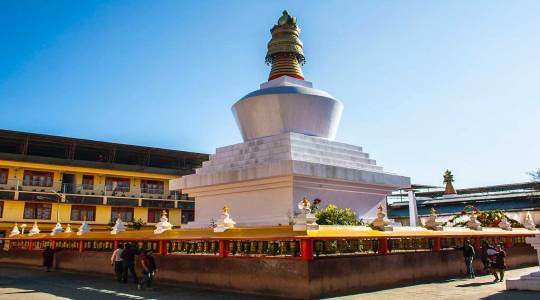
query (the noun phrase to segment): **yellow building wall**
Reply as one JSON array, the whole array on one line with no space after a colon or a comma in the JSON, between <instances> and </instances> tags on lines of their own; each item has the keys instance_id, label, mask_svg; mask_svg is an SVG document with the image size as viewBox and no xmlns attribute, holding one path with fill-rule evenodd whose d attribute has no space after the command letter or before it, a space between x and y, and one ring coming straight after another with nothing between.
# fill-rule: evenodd
<instances>
[{"instance_id":1,"label":"yellow building wall","mask_svg":"<svg viewBox=\"0 0 540 300\"><path fill-rule=\"evenodd\" d=\"M169 209L169 222L173 224L174 226L178 226L181 225L181 209L176 208L174 209Z\"/></svg>"},{"instance_id":2,"label":"yellow building wall","mask_svg":"<svg viewBox=\"0 0 540 300\"><path fill-rule=\"evenodd\" d=\"M109 224L111 221L111 208L110 206L106 206L102 205L96 207L96 218L94 223L101 224Z\"/></svg>"},{"instance_id":3,"label":"yellow building wall","mask_svg":"<svg viewBox=\"0 0 540 300\"><path fill-rule=\"evenodd\" d=\"M24 208L24 202L14 201L4 201L3 215L2 216L1 220L5 221L16 222L22 221L23 214Z\"/></svg>"},{"instance_id":4,"label":"yellow building wall","mask_svg":"<svg viewBox=\"0 0 540 300\"><path fill-rule=\"evenodd\" d=\"M148 215L148 209L145 207L135 207L134 210L134 221L138 220L139 218L143 220L143 222L147 223L148 219L147 217Z\"/></svg>"},{"instance_id":5,"label":"yellow building wall","mask_svg":"<svg viewBox=\"0 0 540 300\"><path fill-rule=\"evenodd\" d=\"M137 197L140 192L141 184L141 180L161 180L164 184L164 191L165 195L169 195L169 180L177 176L149 173L112 170L47 164L12 161L0 160L0 168L5 168L9 170L8 177L8 184L14 187L17 180L26 192L35 190L39 192L43 190L49 193L53 191L61 191L61 180L64 173L75 174L75 185L82 185L83 175L94 175L94 190L87 192L92 192L97 196L101 196L105 189L106 177L130 178L130 192L126 193L130 198L132 194ZM0 199L4 204L3 213L0 221L5 222L34 223L34 219L23 219L25 201L16 201ZM53 173L53 187L35 187L23 186L24 170L45 171ZM35 220L39 223L55 223L57 220L57 212L59 212L59 219L62 224L70 223L74 224L81 223L81 221L71 221L71 210L72 204L61 203L59 207L57 203L51 203L51 218L48 220ZM91 224L97 224L106 225L110 224L111 216L111 206L107 205L92 205L96 207L96 216L95 221L87 221ZM134 207L134 220L142 219L146 223L148 223L148 207ZM169 219L174 226L181 226L181 209L175 209L169 209ZM8 189L13 190L10 186Z\"/></svg>"}]
</instances>

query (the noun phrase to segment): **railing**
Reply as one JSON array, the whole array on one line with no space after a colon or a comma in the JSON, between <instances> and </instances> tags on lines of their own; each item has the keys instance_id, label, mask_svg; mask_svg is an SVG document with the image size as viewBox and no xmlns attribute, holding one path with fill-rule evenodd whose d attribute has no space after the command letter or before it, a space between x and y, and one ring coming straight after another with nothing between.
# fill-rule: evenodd
<instances>
[{"instance_id":1,"label":"railing","mask_svg":"<svg viewBox=\"0 0 540 300\"><path fill-rule=\"evenodd\" d=\"M455 236L412 237L408 236L394 237L345 237L341 238L321 237L273 238L228 238L224 239L212 238L170 239L118 239L112 238L91 240L76 238L67 239L63 238L39 238L35 239L27 238L6 238L0 239L0 245L7 251L41 250L48 246L54 249L83 252L91 251L102 252L112 252L121 243L131 243L134 248L151 250L160 255L183 256L203 256L221 258L278 258L311 260L332 257L340 257L370 255L390 255L403 253L434 252L456 250L463 247L465 240L470 240L478 250L483 241L493 244L503 243L506 248L525 245L525 238L535 234L514 234L513 235Z\"/></svg>"},{"instance_id":2,"label":"railing","mask_svg":"<svg viewBox=\"0 0 540 300\"><path fill-rule=\"evenodd\" d=\"M164 209L171 208L194 209L194 199L187 196L187 194L182 194L172 190L169 195L164 194L165 190L157 189L152 190L148 188L142 190L138 188L132 188L129 192L119 191L106 191L102 185L100 190L93 185L83 184L79 185L69 184L63 184L60 182L53 182L52 187L38 186L28 186L22 185L18 179L9 179L5 182L0 184L0 199L11 200L40 201L38 202L59 202L61 194L66 195L62 202L77 204L115 205L119 202L125 201L129 202L129 206L137 206L163 208ZM147 191L152 193L143 193L140 191ZM163 194L156 194L153 192L160 192Z\"/></svg>"}]
</instances>

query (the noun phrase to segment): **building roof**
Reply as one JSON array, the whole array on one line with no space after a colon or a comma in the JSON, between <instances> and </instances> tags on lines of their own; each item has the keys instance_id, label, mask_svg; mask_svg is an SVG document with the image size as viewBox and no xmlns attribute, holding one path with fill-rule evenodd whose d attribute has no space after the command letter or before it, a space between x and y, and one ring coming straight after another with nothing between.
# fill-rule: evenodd
<instances>
[{"instance_id":1,"label":"building roof","mask_svg":"<svg viewBox=\"0 0 540 300\"><path fill-rule=\"evenodd\" d=\"M454 214L463 210L466 205L472 205L482 210L490 210L499 209L507 211L530 210L540 210L540 191L537 190L539 184L535 182L528 182L524 183L519 183L489 186L463 189L458 189L456 195L443 195L444 191L416 192L418 214L421 216L428 216L432 207L436 208L438 214L442 215L449 214ZM409 217L408 200L407 195L403 193L388 196L388 214L390 218Z\"/></svg>"},{"instance_id":2,"label":"building roof","mask_svg":"<svg viewBox=\"0 0 540 300\"><path fill-rule=\"evenodd\" d=\"M6 160L72 166L151 173L177 175L184 175L193 173L195 168L199 167L209 158L208 154L190 152L159 148L123 144L40 134L6 130L0 130L0 160Z\"/></svg>"}]
</instances>

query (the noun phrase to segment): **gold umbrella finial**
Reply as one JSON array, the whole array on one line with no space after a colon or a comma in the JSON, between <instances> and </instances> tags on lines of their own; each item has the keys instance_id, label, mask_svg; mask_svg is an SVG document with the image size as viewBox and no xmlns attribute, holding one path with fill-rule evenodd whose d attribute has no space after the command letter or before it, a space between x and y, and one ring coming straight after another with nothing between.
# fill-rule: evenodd
<instances>
[{"instance_id":1,"label":"gold umbrella finial","mask_svg":"<svg viewBox=\"0 0 540 300\"><path fill-rule=\"evenodd\" d=\"M300 66L305 63L305 57L303 51L303 44L299 38L300 30L298 26L296 17L292 16L285 10L284 10L278 20L271 30L272 37L267 46L268 50L265 59L266 63L272 66L268 81L284 76L288 76L303 80L305 79Z\"/></svg>"},{"instance_id":2,"label":"gold umbrella finial","mask_svg":"<svg viewBox=\"0 0 540 300\"><path fill-rule=\"evenodd\" d=\"M302 201L302 204L304 208L307 208L309 205L309 201L307 197L304 197Z\"/></svg>"}]
</instances>

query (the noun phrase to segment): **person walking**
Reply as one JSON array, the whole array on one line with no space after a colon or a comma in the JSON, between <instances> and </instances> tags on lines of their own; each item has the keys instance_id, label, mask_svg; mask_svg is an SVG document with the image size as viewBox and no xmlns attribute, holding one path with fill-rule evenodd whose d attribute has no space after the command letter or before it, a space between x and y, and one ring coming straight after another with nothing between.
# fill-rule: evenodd
<instances>
[{"instance_id":1,"label":"person walking","mask_svg":"<svg viewBox=\"0 0 540 300\"><path fill-rule=\"evenodd\" d=\"M46 247L42 253L42 264L44 268L44 271L49 272L53 265L55 252L57 252L58 251L53 249L49 246L46 246Z\"/></svg>"},{"instance_id":2,"label":"person walking","mask_svg":"<svg viewBox=\"0 0 540 300\"><path fill-rule=\"evenodd\" d=\"M152 280L151 276L153 271L151 261L149 257L149 251L147 250L143 250L141 254L139 256L139 261L142 269L142 273L141 278L138 284L138 290L143 290L145 287L145 285L150 288Z\"/></svg>"},{"instance_id":3,"label":"person walking","mask_svg":"<svg viewBox=\"0 0 540 300\"><path fill-rule=\"evenodd\" d=\"M482 243L481 252L481 260L483 264L483 271L485 274L489 274L491 273L490 266L490 260L488 252L492 247L487 241L483 241Z\"/></svg>"},{"instance_id":4,"label":"person walking","mask_svg":"<svg viewBox=\"0 0 540 300\"><path fill-rule=\"evenodd\" d=\"M151 250L149 250L147 255L148 257L149 262L151 270L149 278L148 286L151 290L152 289L153 281L156 274L158 270L157 267L154 256L153 255L153 251Z\"/></svg>"},{"instance_id":5,"label":"person walking","mask_svg":"<svg viewBox=\"0 0 540 300\"><path fill-rule=\"evenodd\" d=\"M123 261L123 265L122 280L123 283L127 283L128 277L128 271L130 272L133 277L135 283L137 284L139 283L137 275L135 269L135 256L138 255L138 250L132 247L133 246L129 243L124 244L124 249L122 252L121 257Z\"/></svg>"},{"instance_id":6,"label":"person walking","mask_svg":"<svg viewBox=\"0 0 540 300\"><path fill-rule=\"evenodd\" d=\"M465 245L463 249L463 254L465 261L467 272L467 273L471 279L476 277L475 276L473 264L473 260L475 255L475 251L473 246L471 244L470 240L466 240Z\"/></svg>"},{"instance_id":7,"label":"person walking","mask_svg":"<svg viewBox=\"0 0 540 300\"><path fill-rule=\"evenodd\" d=\"M122 282L123 280L123 260L121 256L122 256L123 248L124 248L123 244L119 244L118 247L113 253L111 257L111 265L114 266L115 275L118 282Z\"/></svg>"},{"instance_id":8,"label":"person walking","mask_svg":"<svg viewBox=\"0 0 540 300\"><path fill-rule=\"evenodd\" d=\"M493 263L492 267L492 271L494 276L495 277L494 282L502 282L504 278L504 275L506 267L505 260L506 256L506 252L502 249L504 248L500 244L496 246L496 252Z\"/></svg>"}]
</instances>

